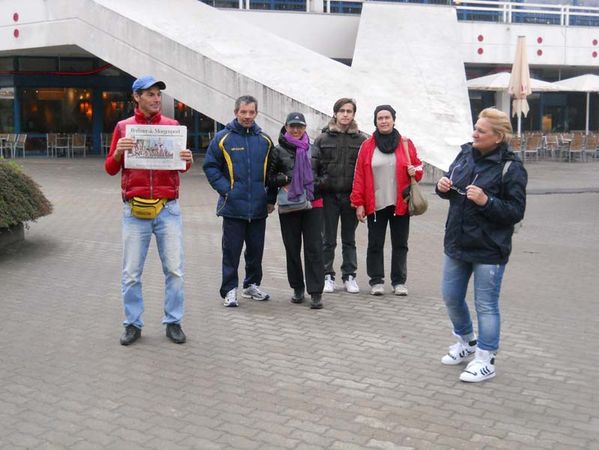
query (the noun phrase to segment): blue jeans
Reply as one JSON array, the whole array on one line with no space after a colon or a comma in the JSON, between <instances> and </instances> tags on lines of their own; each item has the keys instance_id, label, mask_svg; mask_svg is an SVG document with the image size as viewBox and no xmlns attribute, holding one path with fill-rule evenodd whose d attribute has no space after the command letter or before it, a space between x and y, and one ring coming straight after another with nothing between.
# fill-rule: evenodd
<instances>
[{"instance_id":1,"label":"blue jeans","mask_svg":"<svg viewBox=\"0 0 599 450\"><path fill-rule=\"evenodd\" d=\"M453 259L444 254L444 261L442 287L442 293L449 317L453 325L453 330L456 335L469 339L473 334L473 327L467 303L465 298L470 277L474 273L474 302L478 323L478 347L483 350L492 351L497 351L499 347L500 329L499 297L502 280L506 265L469 263Z\"/></svg>"},{"instance_id":2,"label":"blue jeans","mask_svg":"<svg viewBox=\"0 0 599 450\"><path fill-rule=\"evenodd\" d=\"M164 316L161 323L180 323L184 313L182 220L178 199L166 203L157 217L151 220L137 218L131 215L131 207L126 201L123 206L122 234L123 244L123 266L121 286L124 306L125 317L124 326L133 325L139 328L143 327L143 321L141 317L144 310L141 281L144 264L153 233L155 236L165 278Z\"/></svg>"}]
</instances>

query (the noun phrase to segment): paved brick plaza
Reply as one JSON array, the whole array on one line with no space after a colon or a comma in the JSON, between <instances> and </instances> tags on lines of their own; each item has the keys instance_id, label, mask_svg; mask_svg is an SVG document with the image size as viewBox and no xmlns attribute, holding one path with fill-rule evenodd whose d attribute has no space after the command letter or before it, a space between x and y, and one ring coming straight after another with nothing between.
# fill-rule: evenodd
<instances>
[{"instance_id":1,"label":"paved brick plaza","mask_svg":"<svg viewBox=\"0 0 599 450\"><path fill-rule=\"evenodd\" d=\"M178 346L167 340L161 323L163 279L154 243L147 260L144 281L146 308L142 340L127 348L118 344L122 317L120 293L120 178L105 175L101 160L20 160L54 204L55 213L30 225L25 244L0 253L0 449L188 449L399 449L486 448L599 449L599 280L599 163L529 163L530 192L524 228L515 237L513 256L506 272L501 300L503 316L502 350L497 359L498 377L486 383L469 386L458 381L459 367L443 367L439 360L453 340L439 290L446 203L432 195L429 213L412 221L409 262L409 298L367 296L365 267L366 225L359 225L359 282L364 294L325 294L323 311L290 304L282 243L276 214L268 222L263 288L274 298L264 303L242 300L240 309L224 309L217 292L220 282L220 221L214 214L216 194L210 189L198 163L182 180L186 262L186 316L183 325L189 343Z\"/></svg>"}]
</instances>

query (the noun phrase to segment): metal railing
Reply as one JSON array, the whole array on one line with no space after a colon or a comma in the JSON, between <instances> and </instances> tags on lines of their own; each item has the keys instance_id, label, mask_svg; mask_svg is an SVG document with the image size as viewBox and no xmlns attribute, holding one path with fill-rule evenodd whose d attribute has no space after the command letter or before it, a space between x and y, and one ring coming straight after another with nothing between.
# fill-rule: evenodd
<instances>
[{"instance_id":1,"label":"metal railing","mask_svg":"<svg viewBox=\"0 0 599 450\"><path fill-rule=\"evenodd\" d=\"M548 24L564 26L599 26L599 7L592 7L538 3L524 3L502 2L483 0L472 0L468 1L458 1L454 3L458 12L458 19L463 20L488 21L503 23L515 23Z\"/></svg>"},{"instance_id":2,"label":"metal railing","mask_svg":"<svg viewBox=\"0 0 599 450\"><path fill-rule=\"evenodd\" d=\"M469 21L481 21L501 23L516 23L545 24L565 26L599 26L599 7L594 7L550 4L546 3L522 3L485 0L384 0L405 3L437 4L457 7L458 20ZM364 2L378 0L323 0L323 11L318 11L311 7L312 3L308 0L200 0L207 4L219 8L231 8L249 10L272 10L335 13L360 14Z\"/></svg>"}]
</instances>

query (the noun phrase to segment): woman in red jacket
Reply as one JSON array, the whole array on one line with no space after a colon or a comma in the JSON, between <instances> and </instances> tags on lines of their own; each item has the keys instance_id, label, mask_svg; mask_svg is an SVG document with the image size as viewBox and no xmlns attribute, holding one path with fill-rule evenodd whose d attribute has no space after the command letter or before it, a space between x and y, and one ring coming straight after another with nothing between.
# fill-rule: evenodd
<instances>
[{"instance_id":1,"label":"woman in red jacket","mask_svg":"<svg viewBox=\"0 0 599 450\"><path fill-rule=\"evenodd\" d=\"M418 181L423 177L422 164L417 155L416 149L411 141L407 140L409 160L406 155L403 139L395 127L396 112L390 105L381 105L376 107L374 114L374 121L376 128L374 134L361 145L356 166L352 192L350 198L352 204L356 209L356 217L363 223L367 218L368 228L367 273L370 278L371 295L379 296L384 294L384 247L387 225L390 229L392 246L391 269L391 283L394 295L405 296L409 294L406 284L407 274L407 260L409 228L409 218L408 205L403 199L403 192L409 187L411 175Z\"/></svg>"}]
</instances>

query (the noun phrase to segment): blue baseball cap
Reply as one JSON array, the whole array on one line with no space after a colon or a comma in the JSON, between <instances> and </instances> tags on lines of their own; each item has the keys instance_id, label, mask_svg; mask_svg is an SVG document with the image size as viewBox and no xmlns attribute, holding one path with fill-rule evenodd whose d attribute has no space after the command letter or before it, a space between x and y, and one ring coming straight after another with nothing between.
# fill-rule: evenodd
<instances>
[{"instance_id":1,"label":"blue baseball cap","mask_svg":"<svg viewBox=\"0 0 599 450\"><path fill-rule=\"evenodd\" d=\"M153 76L149 75L144 75L135 80L132 86L133 93L140 90L148 89L154 86L156 86L161 90L167 89L166 88L165 82L156 80Z\"/></svg>"}]
</instances>

